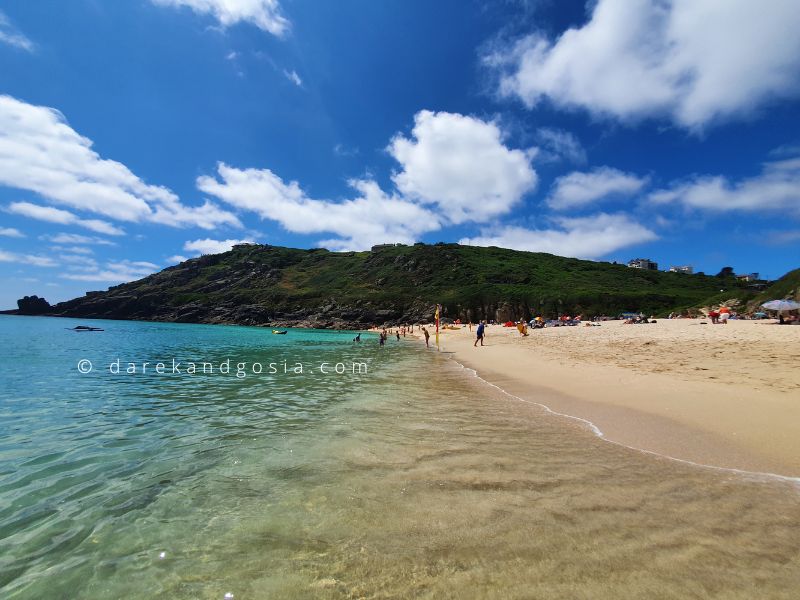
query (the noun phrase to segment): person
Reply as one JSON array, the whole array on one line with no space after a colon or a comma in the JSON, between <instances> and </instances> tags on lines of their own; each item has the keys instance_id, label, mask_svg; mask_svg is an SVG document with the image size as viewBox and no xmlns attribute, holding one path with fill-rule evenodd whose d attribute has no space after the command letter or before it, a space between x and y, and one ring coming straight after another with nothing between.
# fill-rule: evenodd
<instances>
[{"instance_id":1,"label":"person","mask_svg":"<svg viewBox=\"0 0 800 600\"><path fill-rule=\"evenodd\" d=\"M720 314L717 310L711 310L708 312L708 316L713 324L717 324Z\"/></svg>"},{"instance_id":2,"label":"person","mask_svg":"<svg viewBox=\"0 0 800 600\"><path fill-rule=\"evenodd\" d=\"M398 329L396 332L396 337L397 341L400 341L401 337L400 332Z\"/></svg>"},{"instance_id":3,"label":"person","mask_svg":"<svg viewBox=\"0 0 800 600\"><path fill-rule=\"evenodd\" d=\"M424 335L426 346L427 347L429 347L429 339L430 335L427 329L424 326L421 328Z\"/></svg>"},{"instance_id":4,"label":"person","mask_svg":"<svg viewBox=\"0 0 800 600\"><path fill-rule=\"evenodd\" d=\"M352 340L355 342L360 342L361 340L361 335L359 332L356 337Z\"/></svg>"},{"instance_id":5,"label":"person","mask_svg":"<svg viewBox=\"0 0 800 600\"><path fill-rule=\"evenodd\" d=\"M484 338L485 325L483 320L481 320L477 327L476 334L476 339L473 347L477 347L479 340L482 347L484 344L483 342Z\"/></svg>"}]
</instances>

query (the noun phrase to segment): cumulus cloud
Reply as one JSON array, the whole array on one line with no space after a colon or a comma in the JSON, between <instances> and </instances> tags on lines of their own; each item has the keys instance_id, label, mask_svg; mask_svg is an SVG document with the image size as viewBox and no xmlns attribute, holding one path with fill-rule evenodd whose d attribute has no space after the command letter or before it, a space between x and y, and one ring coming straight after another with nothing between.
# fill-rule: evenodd
<instances>
[{"instance_id":1,"label":"cumulus cloud","mask_svg":"<svg viewBox=\"0 0 800 600\"><path fill-rule=\"evenodd\" d=\"M172 191L164 187L147 184L119 162L102 158L92 150L92 141L80 135L70 127L62 114L51 108L32 105L8 96L0 96L0 185L32 191L52 202L83 211L99 214L115 220L134 222L148 221L174 226L195 226L210 230L221 225L242 226L236 216L208 202L200 206L185 206Z\"/></svg>"},{"instance_id":2,"label":"cumulus cloud","mask_svg":"<svg viewBox=\"0 0 800 600\"><path fill-rule=\"evenodd\" d=\"M587 160L586 152L577 137L568 131L552 128L539 128L536 133L536 139L538 146L535 158L536 163L564 161L577 164L585 164Z\"/></svg>"},{"instance_id":3,"label":"cumulus cloud","mask_svg":"<svg viewBox=\"0 0 800 600\"><path fill-rule=\"evenodd\" d=\"M640 191L648 183L646 179L608 167L600 167L588 172L574 172L556 179L546 203L553 209L562 210L584 206L612 196L630 196Z\"/></svg>"},{"instance_id":4,"label":"cumulus cloud","mask_svg":"<svg viewBox=\"0 0 800 600\"><path fill-rule=\"evenodd\" d=\"M538 178L529 161L534 152L508 148L503 142L501 130L496 124L460 114L423 110L416 114L410 139L400 135L395 136L388 148L389 153L401 164L401 170L393 175L393 181L402 195L437 207L449 222L456 224L468 221L483 221L509 212L520 200L524 194L534 189Z\"/></svg>"},{"instance_id":5,"label":"cumulus cloud","mask_svg":"<svg viewBox=\"0 0 800 600\"><path fill-rule=\"evenodd\" d=\"M241 22L249 22L264 31L279 37L283 36L289 29L291 23L282 15L278 0L150 0L156 5L176 7L188 7L197 14L213 16L224 28Z\"/></svg>"},{"instance_id":6,"label":"cumulus cloud","mask_svg":"<svg viewBox=\"0 0 800 600\"><path fill-rule=\"evenodd\" d=\"M77 234L60 233L58 234L51 234L40 236L40 239L57 244L77 244L106 245L116 245L112 241L95 236L88 236Z\"/></svg>"},{"instance_id":7,"label":"cumulus cloud","mask_svg":"<svg viewBox=\"0 0 800 600\"><path fill-rule=\"evenodd\" d=\"M0 227L0 236L18 238L22 238L26 236L16 228L12 228Z\"/></svg>"},{"instance_id":8,"label":"cumulus cloud","mask_svg":"<svg viewBox=\"0 0 800 600\"><path fill-rule=\"evenodd\" d=\"M43 221L67 225L74 225L86 228L95 232L108 235L123 235L125 231L105 221L96 219L80 219L74 214L68 211L52 207L47 207L25 202L13 202L7 207L7 211L16 214Z\"/></svg>"},{"instance_id":9,"label":"cumulus cloud","mask_svg":"<svg viewBox=\"0 0 800 600\"><path fill-rule=\"evenodd\" d=\"M79 246L67 246L55 245L51 248L57 251L61 251L73 254L90 255L95 252L90 248Z\"/></svg>"},{"instance_id":10,"label":"cumulus cloud","mask_svg":"<svg viewBox=\"0 0 800 600\"><path fill-rule=\"evenodd\" d=\"M341 239L322 240L319 244L332 249L365 249L374 244L388 242L413 242L422 233L438 229L440 225L436 215L422 206L393 195L386 194L375 182L368 180L350 180L350 184L357 196L340 202L309 198L296 181L285 182L269 169L239 169L220 163L217 170L219 178L204 175L198 178L197 187L202 191L240 209L254 212L263 218L277 221L287 230L294 233L311 234L328 232L338 235Z\"/></svg>"},{"instance_id":11,"label":"cumulus cloud","mask_svg":"<svg viewBox=\"0 0 800 600\"><path fill-rule=\"evenodd\" d=\"M4 262L28 265L43 267L54 267L58 265L54 260L49 257L39 255L23 254L5 251L0 248L0 262Z\"/></svg>"},{"instance_id":12,"label":"cumulus cloud","mask_svg":"<svg viewBox=\"0 0 800 600\"><path fill-rule=\"evenodd\" d=\"M784 211L796 217L800 216L800 157L767 163L759 175L734 181L722 175L708 175L696 176L688 180L674 183L669 187L656 191L649 195L649 200L655 204L663 204L678 203L688 208L719 212L742 211L758 212L765 211Z\"/></svg>"},{"instance_id":13,"label":"cumulus cloud","mask_svg":"<svg viewBox=\"0 0 800 600\"><path fill-rule=\"evenodd\" d=\"M633 221L626 215L600 213L590 217L554 219L555 227L546 229L532 229L516 226L508 226L487 232L479 237L462 239L459 243L480 246L495 246L534 252L542 252L565 256L589 259L596 259L625 247L658 239L656 233Z\"/></svg>"},{"instance_id":14,"label":"cumulus cloud","mask_svg":"<svg viewBox=\"0 0 800 600\"><path fill-rule=\"evenodd\" d=\"M180 263L184 262L189 259L188 258L188 257L181 255L174 255L166 258L166 262L171 265Z\"/></svg>"},{"instance_id":15,"label":"cumulus cloud","mask_svg":"<svg viewBox=\"0 0 800 600\"><path fill-rule=\"evenodd\" d=\"M236 239L218 240L205 238L186 242L183 247L183 250L195 252L198 254L216 254L226 252L232 249L234 245L254 242L249 239ZM172 258L182 258L184 257L176 256Z\"/></svg>"},{"instance_id":16,"label":"cumulus cloud","mask_svg":"<svg viewBox=\"0 0 800 600\"><path fill-rule=\"evenodd\" d=\"M297 86L302 88L303 82L299 75L293 70L289 71L285 69L283 72L284 76Z\"/></svg>"},{"instance_id":17,"label":"cumulus cloud","mask_svg":"<svg viewBox=\"0 0 800 600\"><path fill-rule=\"evenodd\" d=\"M138 261L123 260L119 261L109 261L101 267L96 265L80 268L61 274L61 278L78 281L119 283L132 281L140 279L157 271L159 267L152 263L145 261Z\"/></svg>"},{"instance_id":18,"label":"cumulus cloud","mask_svg":"<svg viewBox=\"0 0 800 600\"><path fill-rule=\"evenodd\" d=\"M10 46L29 52L34 52L34 43L29 39L13 25L5 13L0 9L0 43L4 43Z\"/></svg>"},{"instance_id":19,"label":"cumulus cloud","mask_svg":"<svg viewBox=\"0 0 800 600\"><path fill-rule=\"evenodd\" d=\"M697 128L715 120L729 118L748 113L772 99L797 96L800 67L800 11L795 0L774 0L767 5L749 0L597 0L587 24L566 31L553 41L538 33L522 39L509 48L500 49L486 58L488 64L501 69L501 93L518 97L530 107L546 97L558 106L584 108L593 113L631 119L655 115L667 115L682 127Z\"/></svg>"}]
</instances>

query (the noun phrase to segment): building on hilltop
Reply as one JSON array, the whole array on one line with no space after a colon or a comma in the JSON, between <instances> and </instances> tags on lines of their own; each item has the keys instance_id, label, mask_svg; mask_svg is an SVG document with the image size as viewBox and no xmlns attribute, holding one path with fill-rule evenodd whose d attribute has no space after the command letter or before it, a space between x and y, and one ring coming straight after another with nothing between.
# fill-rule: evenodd
<instances>
[{"instance_id":1,"label":"building on hilltop","mask_svg":"<svg viewBox=\"0 0 800 600\"><path fill-rule=\"evenodd\" d=\"M654 271L658 270L658 263L654 262L649 259L645 258L635 258L628 262L627 266L631 268L635 268L645 270L652 270Z\"/></svg>"},{"instance_id":2,"label":"building on hilltop","mask_svg":"<svg viewBox=\"0 0 800 600\"><path fill-rule=\"evenodd\" d=\"M383 244L379 244L371 246L371 251L375 252L384 249L390 248L407 246L406 244L400 243L387 243Z\"/></svg>"},{"instance_id":3,"label":"building on hilltop","mask_svg":"<svg viewBox=\"0 0 800 600\"><path fill-rule=\"evenodd\" d=\"M669 272L689 274L693 274L693 267L690 265L674 265L669 267Z\"/></svg>"},{"instance_id":4,"label":"building on hilltop","mask_svg":"<svg viewBox=\"0 0 800 600\"><path fill-rule=\"evenodd\" d=\"M758 280L760 274L756 272L748 274L737 274L736 277L739 281L748 282L752 282Z\"/></svg>"}]
</instances>

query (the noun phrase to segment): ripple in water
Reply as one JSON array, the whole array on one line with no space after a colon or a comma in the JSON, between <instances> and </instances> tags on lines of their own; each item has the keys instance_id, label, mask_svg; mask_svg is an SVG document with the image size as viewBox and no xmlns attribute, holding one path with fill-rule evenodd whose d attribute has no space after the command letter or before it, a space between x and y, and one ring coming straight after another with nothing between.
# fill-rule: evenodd
<instances>
[{"instance_id":1,"label":"ripple in water","mask_svg":"<svg viewBox=\"0 0 800 600\"><path fill-rule=\"evenodd\" d=\"M354 349L348 334L294 331L287 337L249 328L107 322L103 337L62 332L70 320L0 318L7 356L28 356L3 377L0 419L0 595L4 598L224 598L306 598L397 597L462 598L795 598L800 585L800 497L792 484L743 477L657 458L603 442L577 424L507 397L440 357L409 344L391 344L382 352L371 342ZM340 377L182 378L79 376L74 367L80 357L105 362L119 354L136 358L202 355L250 360L278 356L310 362L368 357L370 375Z\"/></svg>"}]
</instances>

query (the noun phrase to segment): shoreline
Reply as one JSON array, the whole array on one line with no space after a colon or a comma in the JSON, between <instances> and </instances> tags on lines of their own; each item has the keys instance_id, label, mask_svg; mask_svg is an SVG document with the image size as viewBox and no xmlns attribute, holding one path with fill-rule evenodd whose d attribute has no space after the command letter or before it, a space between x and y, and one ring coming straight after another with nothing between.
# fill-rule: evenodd
<instances>
[{"instance_id":1,"label":"shoreline","mask_svg":"<svg viewBox=\"0 0 800 600\"><path fill-rule=\"evenodd\" d=\"M440 351L451 355L454 360L487 383L520 400L535 403L555 414L585 422L600 438L619 445L695 465L793 480L800 476L800 407L792 400L800 386L800 379L788 365L771 373L776 385L764 387L758 379L741 377L733 381L694 377L675 369L647 372L603 361L602 351L590 361L574 352L577 345L590 355L618 334L643 339L644 348L659 342L668 362L675 352L696 352L700 343L700 355L718 353L718 347L693 338L712 332L728 336L737 328L739 354L732 353L732 361L754 360L740 352L754 334L768 336L768 346L778 346L795 329L775 327L754 331L761 323L741 322L718 328L688 328L700 322L688 321L662 321L658 324L624 326L619 322L605 322L601 328L574 327L532 331L524 338L514 329L490 325L484 349L471 347L475 336L466 329L440 331ZM636 363L644 354L629 347L623 360ZM535 336L556 338L555 348L544 340ZM672 348L663 340L671 338L674 343ZM734 343L721 336L721 344Z\"/></svg>"}]
</instances>

